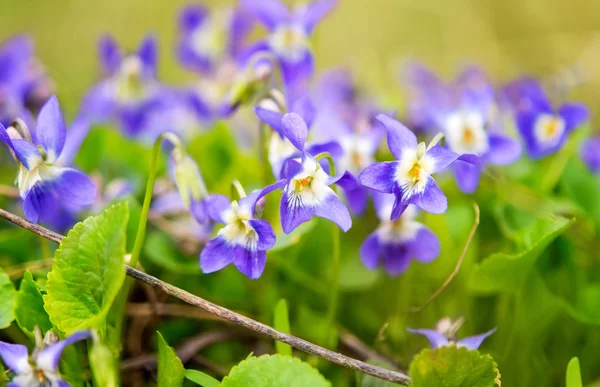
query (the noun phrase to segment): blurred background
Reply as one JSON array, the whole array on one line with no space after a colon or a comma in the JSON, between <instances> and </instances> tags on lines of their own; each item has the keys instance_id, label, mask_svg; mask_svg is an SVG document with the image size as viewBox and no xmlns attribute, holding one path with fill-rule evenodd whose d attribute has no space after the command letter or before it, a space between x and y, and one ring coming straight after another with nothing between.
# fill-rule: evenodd
<instances>
[{"instance_id":1,"label":"blurred background","mask_svg":"<svg viewBox=\"0 0 600 387\"><path fill-rule=\"evenodd\" d=\"M320 24L313 43L318 67L324 69L342 65L349 66L362 84L400 105L402 94L397 81L399 64L405 59L412 58L422 61L445 77L450 77L466 62L478 63L488 71L493 80L501 82L525 73L541 76L549 82L586 83L577 85L570 96L588 103L595 114L594 102L600 97L598 83L600 74L595 63L600 54L600 12L594 2L586 0L531 0L525 1L461 0L449 1L427 0L340 0L337 9ZM0 40L17 33L26 33L34 38L39 56L58 85L59 94L69 116L75 115L77 101L98 77L99 69L96 51L96 39L104 33L110 33L127 48L134 48L148 31L158 35L160 46L159 78L168 83L180 84L194 77L178 65L174 53L177 13L186 0L107 0L103 1L57 0L1 0ZM233 2L206 0L204 4L222 6Z\"/></svg>"}]
</instances>

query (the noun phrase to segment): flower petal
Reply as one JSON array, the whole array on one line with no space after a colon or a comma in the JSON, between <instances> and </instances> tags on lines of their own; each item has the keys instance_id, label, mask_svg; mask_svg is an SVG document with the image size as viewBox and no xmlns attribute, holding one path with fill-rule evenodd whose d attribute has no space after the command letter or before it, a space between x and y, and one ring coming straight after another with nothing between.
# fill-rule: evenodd
<instances>
[{"instance_id":1,"label":"flower petal","mask_svg":"<svg viewBox=\"0 0 600 387\"><path fill-rule=\"evenodd\" d=\"M439 332L435 330L423 329L412 329L408 328L407 331L412 333L424 335L429 341L432 347L432 348L436 348L448 345L448 339L444 335Z\"/></svg>"},{"instance_id":2,"label":"flower petal","mask_svg":"<svg viewBox=\"0 0 600 387\"><path fill-rule=\"evenodd\" d=\"M414 133L398 121L384 114L380 114L375 117L379 121L384 125L387 131L387 138L388 146L391 152L397 159L401 159L403 152L407 149L417 149L417 139Z\"/></svg>"},{"instance_id":3,"label":"flower petal","mask_svg":"<svg viewBox=\"0 0 600 387\"><path fill-rule=\"evenodd\" d=\"M583 104L577 103L568 103L561 106L558 112L560 116L564 119L565 123L565 130L568 132L575 129L588 120L589 116L589 111L587 107Z\"/></svg>"},{"instance_id":4,"label":"flower petal","mask_svg":"<svg viewBox=\"0 0 600 387\"><path fill-rule=\"evenodd\" d=\"M523 77L505 86L503 90L503 94L505 98L515 111L520 112L522 111L533 110L548 112L552 112L552 107L548 98L538 82L532 78L528 77Z\"/></svg>"},{"instance_id":5,"label":"flower petal","mask_svg":"<svg viewBox=\"0 0 600 387\"><path fill-rule=\"evenodd\" d=\"M477 162L470 162L470 158L480 159L475 155L466 154L468 155L463 155L457 159L453 166L456 182L460 190L465 193L474 193L479 184L480 178L482 172L481 163Z\"/></svg>"},{"instance_id":6,"label":"flower petal","mask_svg":"<svg viewBox=\"0 0 600 387\"><path fill-rule=\"evenodd\" d=\"M157 41L155 35L147 35L139 46L137 54L147 70L152 74L156 74L157 59L158 55L157 50Z\"/></svg>"},{"instance_id":7,"label":"flower petal","mask_svg":"<svg viewBox=\"0 0 600 387\"><path fill-rule=\"evenodd\" d=\"M491 133L489 136L489 149L485 157L492 164L501 166L510 164L518 160L522 153L522 146L520 142L506 135L495 133Z\"/></svg>"},{"instance_id":8,"label":"flower petal","mask_svg":"<svg viewBox=\"0 0 600 387\"><path fill-rule=\"evenodd\" d=\"M448 149L438 145L436 145L429 149L426 153L424 157L430 159L433 163L433 167L427 171L431 174L443 171L445 169L455 161L459 156L459 155L453 152Z\"/></svg>"},{"instance_id":9,"label":"flower petal","mask_svg":"<svg viewBox=\"0 0 600 387\"><path fill-rule=\"evenodd\" d=\"M369 269L373 270L377 268L380 262L379 255L380 248L379 245L379 241L376 231L368 236L362 244L360 248L360 254L361 260L365 266Z\"/></svg>"},{"instance_id":10,"label":"flower petal","mask_svg":"<svg viewBox=\"0 0 600 387\"><path fill-rule=\"evenodd\" d=\"M51 163L55 161L61 153L65 142L66 130L65 124L62 116L57 98L53 95L45 104L42 108L38 116L35 135L36 139L39 144L43 145L48 155L47 160Z\"/></svg>"},{"instance_id":11,"label":"flower petal","mask_svg":"<svg viewBox=\"0 0 600 387\"><path fill-rule=\"evenodd\" d=\"M469 349L475 350L479 348L479 347L485 339L486 338L491 335L495 332L497 328L495 328L483 334L467 337L462 339L457 342L457 346L463 346Z\"/></svg>"},{"instance_id":12,"label":"flower petal","mask_svg":"<svg viewBox=\"0 0 600 387\"><path fill-rule=\"evenodd\" d=\"M0 355L5 365L17 374L22 374L26 373L31 370L31 367L28 360L28 351L26 345L5 343L0 341Z\"/></svg>"},{"instance_id":13,"label":"flower petal","mask_svg":"<svg viewBox=\"0 0 600 387\"><path fill-rule=\"evenodd\" d=\"M277 0L242 0L240 5L268 28L272 29L278 24L286 22L290 17L290 13L286 5Z\"/></svg>"},{"instance_id":14,"label":"flower petal","mask_svg":"<svg viewBox=\"0 0 600 387\"><path fill-rule=\"evenodd\" d=\"M285 86L285 93L288 98L293 101L306 93L308 82L314 74L315 70L314 56L310 50L306 50L300 60L291 61L280 58L281 69Z\"/></svg>"},{"instance_id":15,"label":"flower petal","mask_svg":"<svg viewBox=\"0 0 600 387\"><path fill-rule=\"evenodd\" d=\"M305 122L308 127L312 127L311 126L315 118L316 113L316 109L314 105L308 95L303 95L305 96L300 97L291 104L291 112L297 113Z\"/></svg>"},{"instance_id":16,"label":"flower petal","mask_svg":"<svg viewBox=\"0 0 600 387\"><path fill-rule=\"evenodd\" d=\"M42 162L42 159L35 145L26 140L18 139L11 139L8 134L4 126L0 122L0 140L9 146L14 153L20 163L24 165L27 169L31 169Z\"/></svg>"},{"instance_id":17,"label":"flower petal","mask_svg":"<svg viewBox=\"0 0 600 387\"><path fill-rule=\"evenodd\" d=\"M38 368L47 371L55 372L58 368L62 352L67 346L79 341L84 340L91 337L91 332L88 330L82 330L74 333L65 339L46 347L40 351L36 360Z\"/></svg>"},{"instance_id":18,"label":"flower petal","mask_svg":"<svg viewBox=\"0 0 600 387\"><path fill-rule=\"evenodd\" d=\"M231 209L231 201L226 196L218 194L210 195L205 199L205 206L208 216L214 220L221 223L225 224L224 213Z\"/></svg>"},{"instance_id":19,"label":"flower petal","mask_svg":"<svg viewBox=\"0 0 600 387\"><path fill-rule=\"evenodd\" d=\"M358 179L362 185L380 192L389 193L393 193L395 170L396 170L397 162L383 162L379 163L376 163L366 168L359 174Z\"/></svg>"},{"instance_id":20,"label":"flower petal","mask_svg":"<svg viewBox=\"0 0 600 387\"><path fill-rule=\"evenodd\" d=\"M386 243L381 245L381 251L383 258L384 268L389 275L395 276L405 272L408 268L411 261L411 252L410 245L405 242L401 243Z\"/></svg>"},{"instance_id":21,"label":"flower petal","mask_svg":"<svg viewBox=\"0 0 600 387\"><path fill-rule=\"evenodd\" d=\"M349 230L353 224L348 210L334 192L334 191L327 187L331 192L326 196L324 201L317 204L314 208L314 215L320 217L328 219L335 223L345 232Z\"/></svg>"},{"instance_id":22,"label":"flower petal","mask_svg":"<svg viewBox=\"0 0 600 387\"><path fill-rule=\"evenodd\" d=\"M209 14L209 10L205 7L199 4L189 4L183 7L179 15L178 22L180 32L186 34L190 33L197 27L207 18Z\"/></svg>"},{"instance_id":23,"label":"flower petal","mask_svg":"<svg viewBox=\"0 0 600 387\"><path fill-rule=\"evenodd\" d=\"M313 30L320 21L328 13L333 9L337 2L336 0L317 0L310 4L306 4L300 8L296 14L296 17L304 27L309 33Z\"/></svg>"},{"instance_id":24,"label":"flower petal","mask_svg":"<svg viewBox=\"0 0 600 387\"><path fill-rule=\"evenodd\" d=\"M336 181L336 184L342 188L347 203L353 213L357 214L361 213L366 209L368 198L367 188L363 187L354 175L347 170L342 177Z\"/></svg>"},{"instance_id":25,"label":"flower petal","mask_svg":"<svg viewBox=\"0 0 600 387\"><path fill-rule=\"evenodd\" d=\"M258 239L257 250L267 250L273 247L276 241L276 237L274 232L271 226L267 221L263 220L252 219L248 221L248 222L257 233L258 235Z\"/></svg>"},{"instance_id":26,"label":"flower petal","mask_svg":"<svg viewBox=\"0 0 600 387\"><path fill-rule=\"evenodd\" d=\"M266 264L266 252L263 250L257 250L255 251L247 250L240 246L235 248L234 260L233 262L237 269L252 280L257 279L262 275Z\"/></svg>"},{"instance_id":27,"label":"flower petal","mask_svg":"<svg viewBox=\"0 0 600 387\"><path fill-rule=\"evenodd\" d=\"M581 157L584 162L591 171L595 173L600 173L600 137L594 137L587 140L582 146L581 153Z\"/></svg>"},{"instance_id":28,"label":"flower petal","mask_svg":"<svg viewBox=\"0 0 600 387\"><path fill-rule=\"evenodd\" d=\"M436 259L440 253L440 241L436 234L424 226L417 233L414 240L411 245L411 252L416 260L424 263L428 263Z\"/></svg>"},{"instance_id":29,"label":"flower petal","mask_svg":"<svg viewBox=\"0 0 600 387\"><path fill-rule=\"evenodd\" d=\"M196 200L192 198L191 201L189 210L196 221L197 222L202 225L206 225L210 227L212 220L208 214L207 207L206 198L200 199L201 200ZM186 209L184 204L182 203L184 210ZM180 198L182 196L176 195Z\"/></svg>"},{"instance_id":30,"label":"flower petal","mask_svg":"<svg viewBox=\"0 0 600 387\"><path fill-rule=\"evenodd\" d=\"M296 113L292 112L284 115L281 121L281 125L282 133L285 137L289 139L292 144L299 150L303 150L308 132L308 127L306 123L300 115Z\"/></svg>"},{"instance_id":31,"label":"flower petal","mask_svg":"<svg viewBox=\"0 0 600 387\"><path fill-rule=\"evenodd\" d=\"M288 234L301 224L310 220L314 213L313 207L308 207L297 201L291 202L290 197L294 194L286 189L282 197L280 204L280 212L282 228L285 233Z\"/></svg>"},{"instance_id":32,"label":"flower petal","mask_svg":"<svg viewBox=\"0 0 600 387\"><path fill-rule=\"evenodd\" d=\"M282 130L282 122L283 114L279 112L267 109L258 106L254 107L254 111L259 118L264 122L270 126L274 130L282 136L284 136Z\"/></svg>"},{"instance_id":33,"label":"flower petal","mask_svg":"<svg viewBox=\"0 0 600 387\"><path fill-rule=\"evenodd\" d=\"M254 207L256 206L256 202L268 194L278 189L282 189L287 185L287 181L286 179L282 179L268 186L267 186L261 190L254 203L253 206Z\"/></svg>"},{"instance_id":34,"label":"flower petal","mask_svg":"<svg viewBox=\"0 0 600 387\"><path fill-rule=\"evenodd\" d=\"M448 206L447 199L445 195L437 185L432 177L429 177L425 187L422 193L414 204L415 204L419 207L425 211L436 214L440 214L446 211Z\"/></svg>"},{"instance_id":35,"label":"flower petal","mask_svg":"<svg viewBox=\"0 0 600 387\"><path fill-rule=\"evenodd\" d=\"M113 37L109 35L105 35L98 40L98 53L101 64L105 74L110 75L114 74L118 69L121 63L122 58L123 54L120 47Z\"/></svg>"},{"instance_id":36,"label":"flower petal","mask_svg":"<svg viewBox=\"0 0 600 387\"><path fill-rule=\"evenodd\" d=\"M209 241L202 250L200 256L200 266L204 274L205 273L211 273L222 269L233 262L236 252L236 247L229 244L225 239L218 235L217 237Z\"/></svg>"}]
</instances>

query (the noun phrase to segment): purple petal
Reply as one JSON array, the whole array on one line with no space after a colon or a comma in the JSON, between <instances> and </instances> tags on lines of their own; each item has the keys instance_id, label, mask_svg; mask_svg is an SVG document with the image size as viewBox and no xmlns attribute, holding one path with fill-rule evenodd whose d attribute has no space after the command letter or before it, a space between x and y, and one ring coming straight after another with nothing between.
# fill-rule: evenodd
<instances>
[{"instance_id":1,"label":"purple petal","mask_svg":"<svg viewBox=\"0 0 600 387\"><path fill-rule=\"evenodd\" d=\"M281 122L282 126L282 132L285 137L288 138L293 145L300 150L303 150L308 132L308 128L306 123L299 114L292 112L284 115Z\"/></svg>"},{"instance_id":2,"label":"purple petal","mask_svg":"<svg viewBox=\"0 0 600 387\"><path fill-rule=\"evenodd\" d=\"M48 183L53 186L54 191L56 195L56 200L60 201L62 207L72 211L78 211L93 203L97 195L97 189L88 176L77 170L69 168L63 168L59 176L54 180L49 180Z\"/></svg>"},{"instance_id":3,"label":"purple petal","mask_svg":"<svg viewBox=\"0 0 600 387\"><path fill-rule=\"evenodd\" d=\"M292 193L286 190L282 196L280 204L280 213L282 228L285 233L288 234L301 224L310 220L314 212L313 207L308 207L297 201L290 202L290 197Z\"/></svg>"},{"instance_id":4,"label":"purple petal","mask_svg":"<svg viewBox=\"0 0 600 387\"><path fill-rule=\"evenodd\" d=\"M329 142L311 145L306 149L306 153L313 155L317 155L321 153L329 153L335 159L340 157L343 155L344 151L340 144L334 140ZM328 163L326 163L327 167L328 168Z\"/></svg>"},{"instance_id":5,"label":"purple petal","mask_svg":"<svg viewBox=\"0 0 600 387\"><path fill-rule=\"evenodd\" d=\"M396 184L394 184L393 193L395 198L394 202L390 216L390 220L395 221L401 216L410 204L415 204L418 199L418 195L414 195L408 196L404 190Z\"/></svg>"},{"instance_id":6,"label":"purple petal","mask_svg":"<svg viewBox=\"0 0 600 387\"><path fill-rule=\"evenodd\" d=\"M296 100L291 104L292 108L291 107L291 112L297 113L306 123L307 127L311 127L315 117L316 113L316 109L310 98L306 95L301 97Z\"/></svg>"},{"instance_id":7,"label":"purple petal","mask_svg":"<svg viewBox=\"0 0 600 387\"><path fill-rule=\"evenodd\" d=\"M417 232L414 240L411 244L411 252L416 260L424 263L428 263L436 259L440 253L440 241L436 234L424 227Z\"/></svg>"},{"instance_id":8,"label":"purple petal","mask_svg":"<svg viewBox=\"0 0 600 387\"><path fill-rule=\"evenodd\" d=\"M11 139L3 125L0 122L0 140L7 144L15 154L17 158L27 169L31 169L33 167L37 165L42 161L41 156L38 151L35 145L26 140L18 139Z\"/></svg>"},{"instance_id":9,"label":"purple petal","mask_svg":"<svg viewBox=\"0 0 600 387\"><path fill-rule=\"evenodd\" d=\"M279 174L281 178L286 179L290 179L297 175L298 173L302 171L303 167L302 168L302 163L295 158L289 158L284 161Z\"/></svg>"},{"instance_id":10,"label":"purple petal","mask_svg":"<svg viewBox=\"0 0 600 387\"><path fill-rule=\"evenodd\" d=\"M358 179L362 185L380 192L389 193L393 193L395 171L396 171L397 162L383 162L379 163L376 163L366 168L359 174Z\"/></svg>"},{"instance_id":11,"label":"purple petal","mask_svg":"<svg viewBox=\"0 0 600 387\"><path fill-rule=\"evenodd\" d=\"M254 219L247 221L257 233L259 240L258 238L257 250L267 250L273 247L276 241L276 237L273 230L271 226L268 222L264 220L259 220Z\"/></svg>"},{"instance_id":12,"label":"purple petal","mask_svg":"<svg viewBox=\"0 0 600 387\"><path fill-rule=\"evenodd\" d=\"M482 171L481 162L472 162L470 158L480 159L476 155L466 154L459 157L453 165L456 182L460 190L465 193L473 193L478 187Z\"/></svg>"},{"instance_id":13,"label":"purple petal","mask_svg":"<svg viewBox=\"0 0 600 387\"><path fill-rule=\"evenodd\" d=\"M379 121L384 125L387 131L387 138L388 146L391 152L397 159L401 159L403 152L407 149L416 149L417 145L417 139L414 133L402 124L399 122L383 114L380 114L375 117Z\"/></svg>"},{"instance_id":14,"label":"purple petal","mask_svg":"<svg viewBox=\"0 0 600 387\"><path fill-rule=\"evenodd\" d=\"M255 251L247 250L240 246L235 248L234 260L233 262L239 271L250 278L251 280L258 279L263 273L266 263L266 252L263 250L259 250Z\"/></svg>"},{"instance_id":15,"label":"purple petal","mask_svg":"<svg viewBox=\"0 0 600 387\"><path fill-rule=\"evenodd\" d=\"M531 158L537 159L552 153L561 147L565 137L564 135L563 138L556 146L547 147L539 143L535 135L535 125L539 116L539 112L531 110L520 112L517 116L517 124L519 132L525 143L528 154Z\"/></svg>"},{"instance_id":16,"label":"purple petal","mask_svg":"<svg viewBox=\"0 0 600 387\"><path fill-rule=\"evenodd\" d=\"M209 10L205 7L199 4L189 4L183 7L179 15L179 28L182 33L187 34L191 33L198 26L207 18L209 14Z\"/></svg>"},{"instance_id":17,"label":"purple petal","mask_svg":"<svg viewBox=\"0 0 600 387\"><path fill-rule=\"evenodd\" d=\"M253 207L255 207L257 202L263 197L272 192L278 189L282 189L287 185L287 181L286 179L282 179L264 188L260 192L256 198L255 203L254 201Z\"/></svg>"},{"instance_id":18,"label":"purple petal","mask_svg":"<svg viewBox=\"0 0 600 387\"><path fill-rule=\"evenodd\" d=\"M427 151L425 156L433 160L434 164L432 170L428 173L432 174L443 171L445 169L455 161L459 156L459 155L441 146L437 145Z\"/></svg>"},{"instance_id":19,"label":"purple petal","mask_svg":"<svg viewBox=\"0 0 600 387\"><path fill-rule=\"evenodd\" d=\"M432 177L429 177L425 187L422 193L419 197L415 204L419 207L425 211L436 214L440 214L446 211L448 206L447 199L445 195L440 189L437 185Z\"/></svg>"},{"instance_id":20,"label":"purple petal","mask_svg":"<svg viewBox=\"0 0 600 387\"><path fill-rule=\"evenodd\" d=\"M372 270L376 269L380 262L379 255L379 241L376 231L368 236L362 244L360 248L360 253L361 259L363 263L367 268Z\"/></svg>"},{"instance_id":21,"label":"purple petal","mask_svg":"<svg viewBox=\"0 0 600 387\"><path fill-rule=\"evenodd\" d=\"M200 256L200 266L204 274L205 273L211 273L222 269L233 262L236 252L236 247L231 245L224 239L220 236L217 237L209 241L202 250Z\"/></svg>"},{"instance_id":22,"label":"purple petal","mask_svg":"<svg viewBox=\"0 0 600 387\"><path fill-rule=\"evenodd\" d=\"M240 5L268 28L272 29L279 24L287 21L290 17L290 13L285 4L277 0L242 0Z\"/></svg>"},{"instance_id":23,"label":"purple petal","mask_svg":"<svg viewBox=\"0 0 600 387\"><path fill-rule=\"evenodd\" d=\"M342 188L347 203L353 213L358 214L362 213L366 209L368 198L368 194L366 188L362 186L355 176L347 170L342 177L335 183Z\"/></svg>"},{"instance_id":24,"label":"purple petal","mask_svg":"<svg viewBox=\"0 0 600 387\"><path fill-rule=\"evenodd\" d=\"M595 173L600 173L600 137L594 137L587 140L582 146L581 153L581 157L584 162L591 171Z\"/></svg>"},{"instance_id":25,"label":"purple petal","mask_svg":"<svg viewBox=\"0 0 600 387\"><path fill-rule=\"evenodd\" d=\"M64 146L57 163L61 165L68 166L72 164L83 142L89 133L91 126L90 121L81 115L74 120L66 134Z\"/></svg>"},{"instance_id":26,"label":"purple petal","mask_svg":"<svg viewBox=\"0 0 600 387\"><path fill-rule=\"evenodd\" d=\"M484 340L495 332L497 328L495 328L483 334L467 337L462 339L457 342L457 346L463 346L473 350L477 350Z\"/></svg>"},{"instance_id":27,"label":"purple petal","mask_svg":"<svg viewBox=\"0 0 600 387\"><path fill-rule=\"evenodd\" d=\"M288 61L283 58L280 58L280 64L285 86L285 93L292 102L307 93L308 83L315 71L314 57L311 51L307 50L299 61Z\"/></svg>"},{"instance_id":28,"label":"purple petal","mask_svg":"<svg viewBox=\"0 0 600 387\"><path fill-rule=\"evenodd\" d=\"M66 129L57 98L53 95L42 108L38 116L36 128L36 138L38 143L43 145L48 154L48 160L53 163L61 153L65 142Z\"/></svg>"},{"instance_id":29,"label":"purple petal","mask_svg":"<svg viewBox=\"0 0 600 387\"><path fill-rule=\"evenodd\" d=\"M400 243L382 243L381 248L381 252L385 269L388 274L394 276L403 273L407 270L411 260L411 252L410 245L404 241Z\"/></svg>"},{"instance_id":30,"label":"purple petal","mask_svg":"<svg viewBox=\"0 0 600 387\"><path fill-rule=\"evenodd\" d=\"M402 82L406 85L411 97L408 107L410 120L415 127L421 130L430 130L436 125L439 114L445 109L448 102L448 94L446 91L446 86L440 81L438 77L427 68L417 62L413 62L406 65L402 75Z\"/></svg>"},{"instance_id":31,"label":"purple petal","mask_svg":"<svg viewBox=\"0 0 600 387\"><path fill-rule=\"evenodd\" d=\"M583 104L577 103L568 103L561 106L558 112L560 116L564 119L565 123L565 130L568 132L578 127L589 119L589 111L587 107Z\"/></svg>"},{"instance_id":32,"label":"purple petal","mask_svg":"<svg viewBox=\"0 0 600 387\"><path fill-rule=\"evenodd\" d=\"M246 39L252 31L254 24L250 15L239 7L236 7L233 12L229 29L229 40L228 44L231 57L236 57L246 44Z\"/></svg>"},{"instance_id":33,"label":"purple petal","mask_svg":"<svg viewBox=\"0 0 600 387\"><path fill-rule=\"evenodd\" d=\"M201 199L199 200L195 200L191 197L190 204L190 211L192 215L197 222L202 225L206 225L210 228L212 220L208 214L207 207L206 198ZM177 193L177 197L181 200L181 196ZM181 204L185 210L185 206L182 201Z\"/></svg>"},{"instance_id":34,"label":"purple petal","mask_svg":"<svg viewBox=\"0 0 600 387\"><path fill-rule=\"evenodd\" d=\"M301 23L304 27L309 33L313 30L320 21L328 13L333 9L337 2L336 0L318 0L312 3L302 6L296 16L296 17Z\"/></svg>"},{"instance_id":35,"label":"purple petal","mask_svg":"<svg viewBox=\"0 0 600 387\"><path fill-rule=\"evenodd\" d=\"M152 74L156 74L157 58L158 55L157 50L157 41L155 35L148 35L141 43L137 53L140 59L145 66Z\"/></svg>"},{"instance_id":36,"label":"purple petal","mask_svg":"<svg viewBox=\"0 0 600 387\"><path fill-rule=\"evenodd\" d=\"M278 133L283 137L282 128L282 122L283 114L279 112L267 109L258 106L253 108L257 116L264 122L270 126Z\"/></svg>"},{"instance_id":37,"label":"purple petal","mask_svg":"<svg viewBox=\"0 0 600 387\"><path fill-rule=\"evenodd\" d=\"M550 102L538 82L532 78L524 77L507 85L503 90L503 94L504 96L515 111L519 112L529 110L537 110L551 113L552 109Z\"/></svg>"},{"instance_id":38,"label":"purple petal","mask_svg":"<svg viewBox=\"0 0 600 387\"><path fill-rule=\"evenodd\" d=\"M223 216L226 211L231 209L231 201L227 197L223 195L216 194L214 195L209 195L205 200L205 206L208 216L214 220L221 223L225 224L226 222Z\"/></svg>"},{"instance_id":39,"label":"purple petal","mask_svg":"<svg viewBox=\"0 0 600 387\"><path fill-rule=\"evenodd\" d=\"M437 348L448 345L448 339L444 335L439 332L435 330L421 329L410 329L410 328L406 331L413 333L424 335L429 341L432 347L433 348Z\"/></svg>"},{"instance_id":40,"label":"purple petal","mask_svg":"<svg viewBox=\"0 0 600 387\"><path fill-rule=\"evenodd\" d=\"M83 331L79 331L74 333L64 340L62 340L43 349L39 353L36 361L38 368L45 370L57 371L61 355L65 347L74 343L91 337L91 331L85 330Z\"/></svg>"},{"instance_id":41,"label":"purple petal","mask_svg":"<svg viewBox=\"0 0 600 387\"><path fill-rule=\"evenodd\" d=\"M495 133L489 134L489 149L485 157L492 164L501 166L510 164L518 160L522 153L522 146L520 142L506 135Z\"/></svg>"},{"instance_id":42,"label":"purple petal","mask_svg":"<svg viewBox=\"0 0 600 387\"><path fill-rule=\"evenodd\" d=\"M28 361L28 351L26 345L5 343L0 341L0 356L6 366L17 374L23 374L28 372L31 368Z\"/></svg>"},{"instance_id":43,"label":"purple petal","mask_svg":"<svg viewBox=\"0 0 600 387\"><path fill-rule=\"evenodd\" d=\"M98 52L100 61L105 74L110 75L114 74L119 68L122 58L122 53L121 49L117 43L112 36L106 35L99 39L98 44Z\"/></svg>"},{"instance_id":44,"label":"purple petal","mask_svg":"<svg viewBox=\"0 0 600 387\"><path fill-rule=\"evenodd\" d=\"M245 210L249 212L254 216L255 210L255 206L261 192L260 190L257 190L244 197L239 200L239 208Z\"/></svg>"},{"instance_id":45,"label":"purple petal","mask_svg":"<svg viewBox=\"0 0 600 387\"><path fill-rule=\"evenodd\" d=\"M349 230L353 224L348 210L334 192L331 190L330 194L325 199L323 202L317 204L314 208L314 215L320 217L328 219L335 223L345 232Z\"/></svg>"}]
</instances>

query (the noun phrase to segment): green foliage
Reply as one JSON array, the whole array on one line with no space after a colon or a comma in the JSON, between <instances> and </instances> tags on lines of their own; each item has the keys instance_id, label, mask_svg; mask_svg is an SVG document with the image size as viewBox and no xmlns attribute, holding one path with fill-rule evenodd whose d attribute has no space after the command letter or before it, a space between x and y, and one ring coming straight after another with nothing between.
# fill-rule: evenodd
<instances>
[{"instance_id":1,"label":"green foliage","mask_svg":"<svg viewBox=\"0 0 600 387\"><path fill-rule=\"evenodd\" d=\"M6 274L2 268L0 268L0 329L8 327L12 322L15 318L14 311L13 311L16 293L14 285L7 274Z\"/></svg>"},{"instance_id":2,"label":"green foliage","mask_svg":"<svg viewBox=\"0 0 600 387\"><path fill-rule=\"evenodd\" d=\"M281 299L277 304L274 311L274 328L284 333L291 333L287 303L285 299ZM292 356L292 347L288 344L283 343L279 341L275 341L276 349L278 354L286 356Z\"/></svg>"},{"instance_id":3,"label":"green foliage","mask_svg":"<svg viewBox=\"0 0 600 387\"><path fill-rule=\"evenodd\" d=\"M566 375L566 387L583 387L581 375L579 359L576 356L569 361L567 368Z\"/></svg>"},{"instance_id":4,"label":"green foliage","mask_svg":"<svg viewBox=\"0 0 600 387\"><path fill-rule=\"evenodd\" d=\"M315 387L327 387L332 385L315 369L296 358L279 355L264 355L259 357L251 357L243 361L233 368L227 377L224 378L221 384L222 387L245 387L250 386L273 387L304 387L308 386Z\"/></svg>"},{"instance_id":5,"label":"green foliage","mask_svg":"<svg viewBox=\"0 0 600 387\"><path fill-rule=\"evenodd\" d=\"M119 379L117 362L113 352L106 346L97 340L96 340L89 350L89 356L90 366L92 370L95 385L105 387L117 387L119 384Z\"/></svg>"},{"instance_id":6,"label":"green foliage","mask_svg":"<svg viewBox=\"0 0 600 387\"><path fill-rule=\"evenodd\" d=\"M491 356L482 354L475 350L470 350L464 347L458 347L453 345L432 349L424 349L414 358L410 366L410 376L412 380L411 387L457 387L463 386L476 387L492 387L496 385L500 386L500 374L494 361Z\"/></svg>"},{"instance_id":7,"label":"green foliage","mask_svg":"<svg viewBox=\"0 0 600 387\"><path fill-rule=\"evenodd\" d=\"M59 329L67 334L83 328L98 328L102 332L105 327L105 319L110 308L125 279L124 259L126 238L125 234L128 220L128 206L123 202L108 207L101 215L89 218L73 227L61 244L55 255L52 271L48 274L47 293L44 297L45 308L53 324Z\"/></svg>"},{"instance_id":8,"label":"green foliage","mask_svg":"<svg viewBox=\"0 0 600 387\"><path fill-rule=\"evenodd\" d=\"M41 291L35 282L31 273L27 271L25 272L15 299L15 306L14 310L16 319L20 327L30 333L33 333L35 326L39 326L43 334L52 328L52 324L44 307L44 303Z\"/></svg>"},{"instance_id":9,"label":"green foliage","mask_svg":"<svg viewBox=\"0 0 600 387\"><path fill-rule=\"evenodd\" d=\"M218 380L207 374L197 370L185 370L184 373L185 378L203 387L215 387L220 385L220 382Z\"/></svg>"},{"instance_id":10,"label":"green foliage","mask_svg":"<svg viewBox=\"0 0 600 387\"><path fill-rule=\"evenodd\" d=\"M175 352L165 341L160 332L157 332L158 342L158 385L168 387L177 387L182 385L184 377L184 368L182 362L177 356Z\"/></svg>"}]
</instances>

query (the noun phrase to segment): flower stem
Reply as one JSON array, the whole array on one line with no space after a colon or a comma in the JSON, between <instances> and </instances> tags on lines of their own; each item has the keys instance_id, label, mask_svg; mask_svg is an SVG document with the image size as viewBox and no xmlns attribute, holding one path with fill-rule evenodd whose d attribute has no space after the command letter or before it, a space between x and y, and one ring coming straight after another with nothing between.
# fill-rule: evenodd
<instances>
[{"instance_id":1,"label":"flower stem","mask_svg":"<svg viewBox=\"0 0 600 387\"><path fill-rule=\"evenodd\" d=\"M245 190L241 184L238 180L234 180L231 184L231 196L235 201L235 198L240 199L247 196Z\"/></svg>"}]
</instances>

